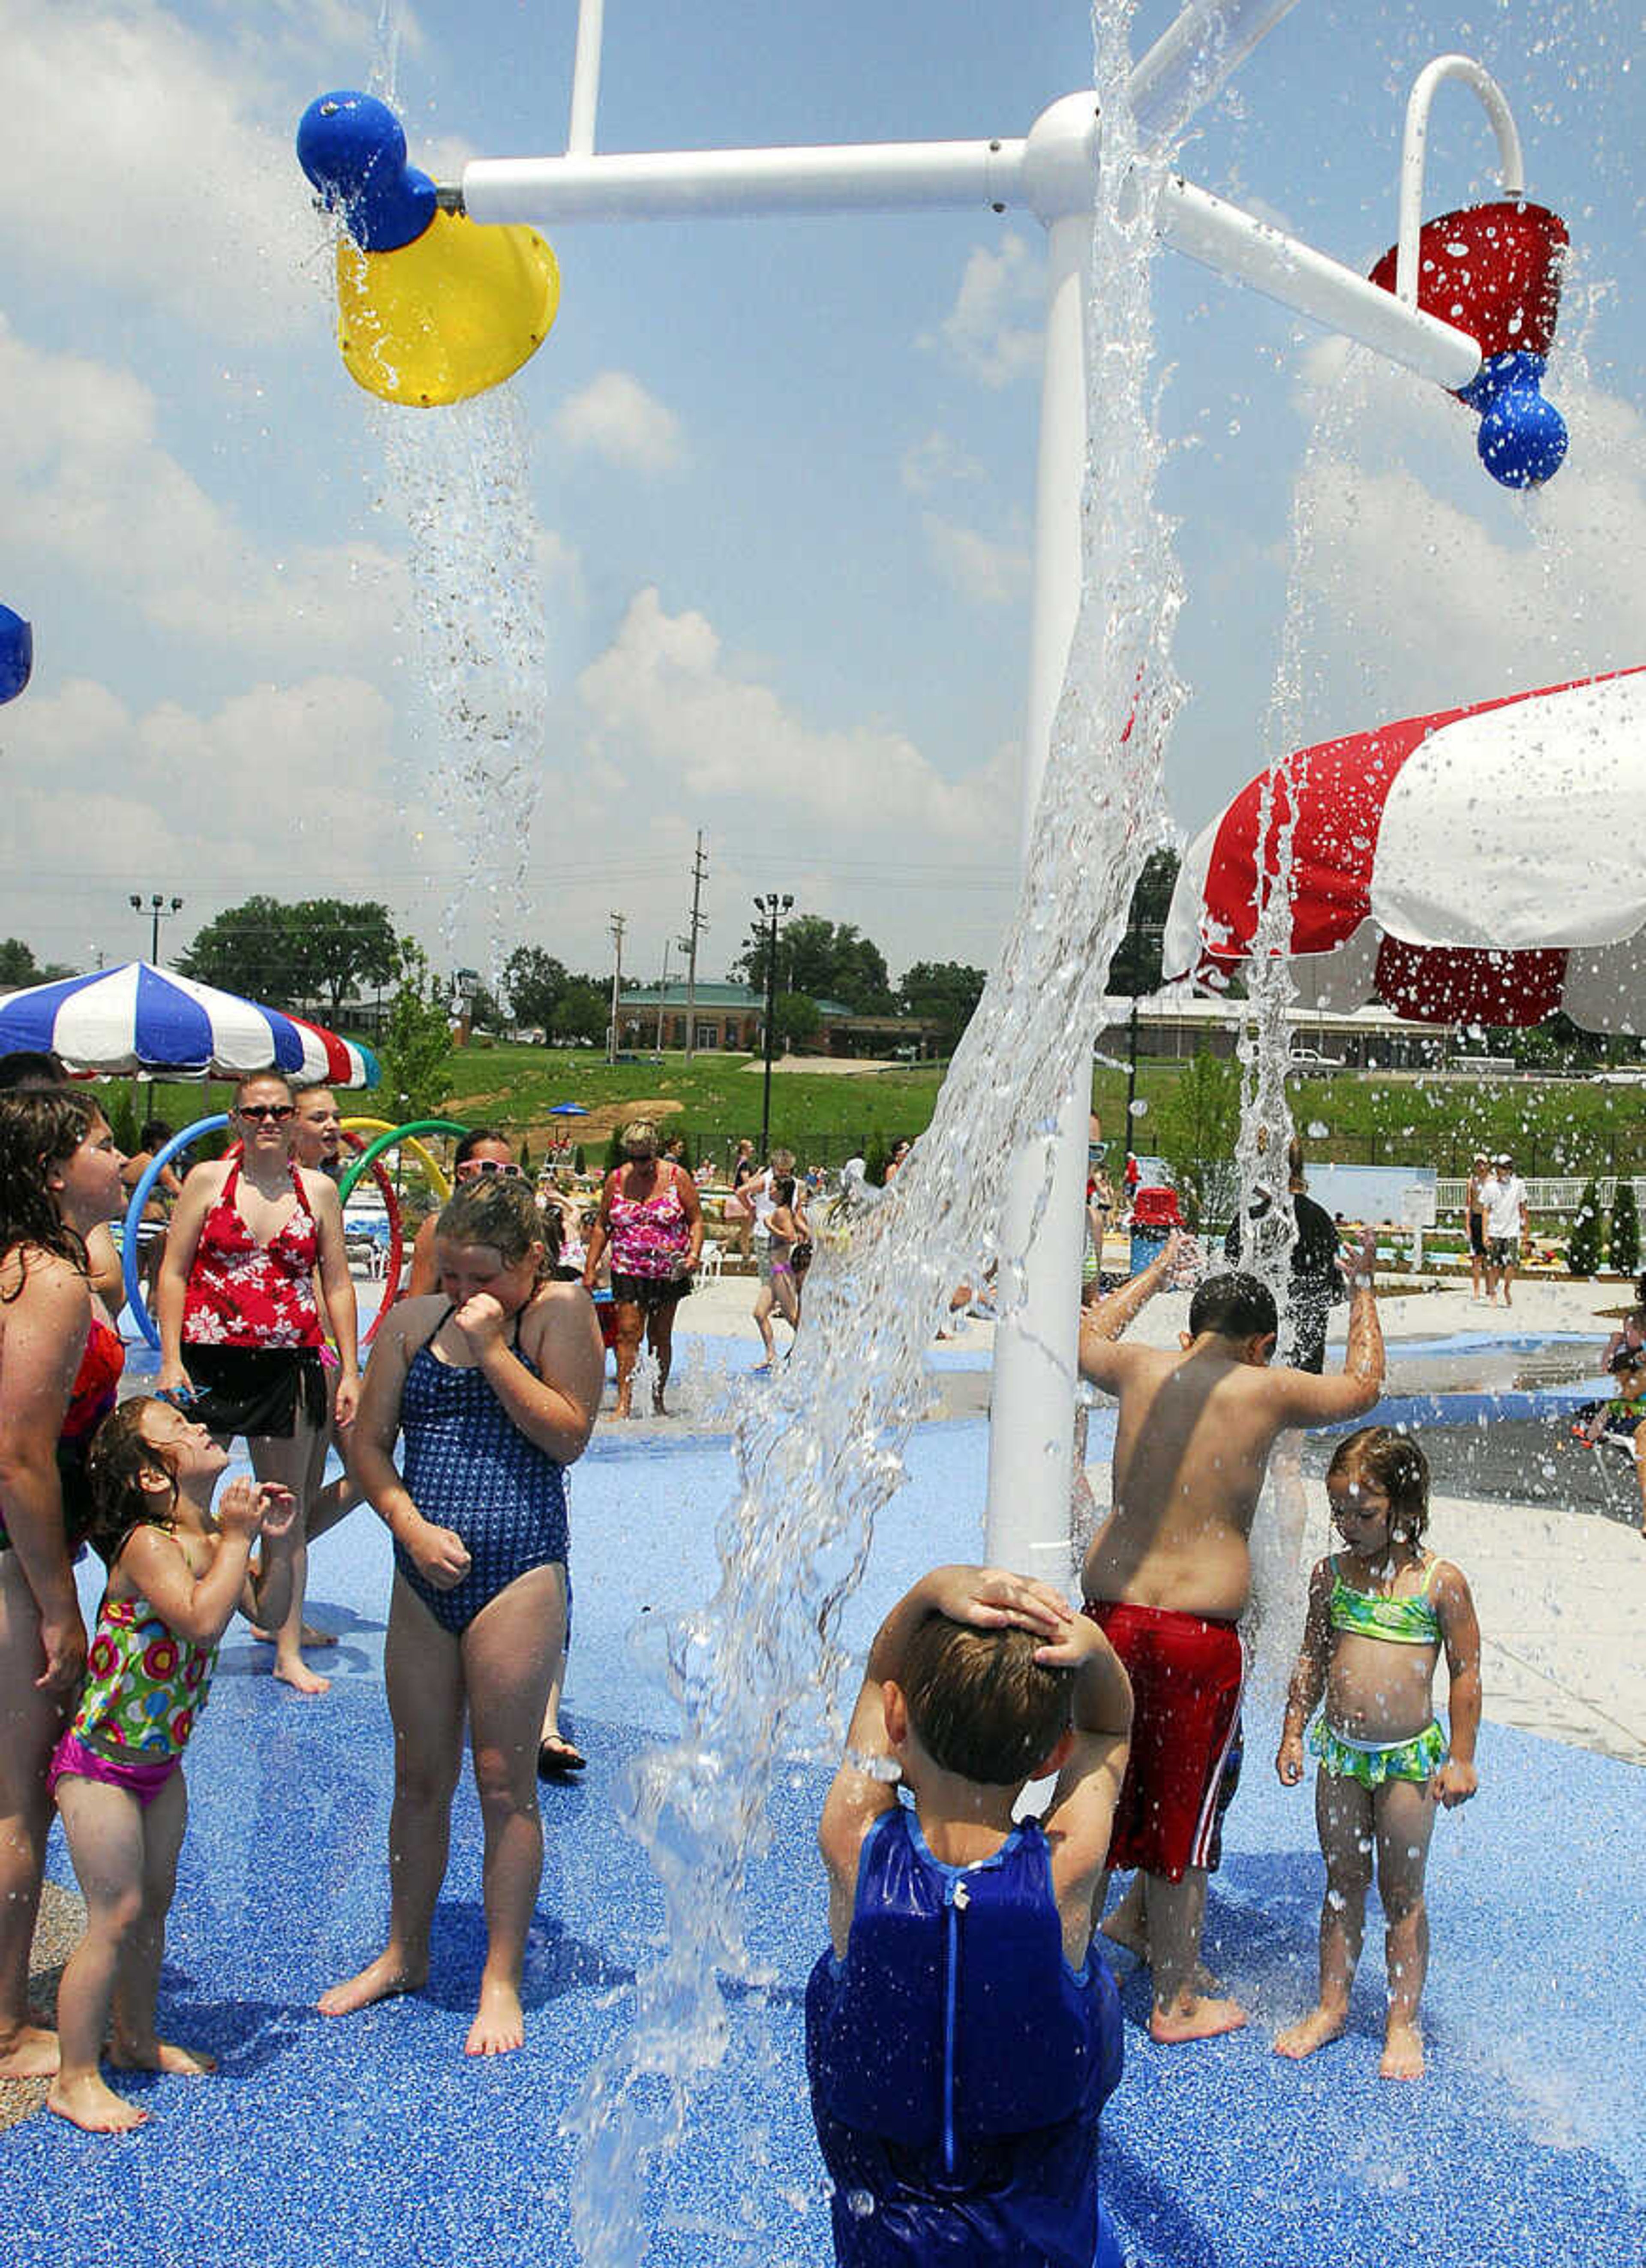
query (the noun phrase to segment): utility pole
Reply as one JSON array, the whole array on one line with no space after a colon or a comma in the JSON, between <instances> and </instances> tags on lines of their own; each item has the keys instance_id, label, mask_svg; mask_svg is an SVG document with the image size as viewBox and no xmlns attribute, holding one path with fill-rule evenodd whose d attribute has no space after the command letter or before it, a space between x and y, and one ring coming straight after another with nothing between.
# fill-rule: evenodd
<instances>
[{"instance_id":1,"label":"utility pole","mask_svg":"<svg viewBox=\"0 0 1646 2268\"><path fill-rule=\"evenodd\" d=\"M687 955L685 1057L688 1066L693 1060L695 1014L695 981L698 937L709 924L700 910L702 887L706 873L702 832L699 828L693 866L694 887L688 936L680 942Z\"/></svg>"},{"instance_id":2,"label":"utility pole","mask_svg":"<svg viewBox=\"0 0 1646 2268\"><path fill-rule=\"evenodd\" d=\"M626 918L621 914L614 912L609 917L610 929L614 946L614 962L608 1032L607 1064L614 1064L618 1050L620 999L621 979L621 953Z\"/></svg>"},{"instance_id":3,"label":"utility pole","mask_svg":"<svg viewBox=\"0 0 1646 2268\"><path fill-rule=\"evenodd\" d=\"M668 976L670 941L665 934L663 949L662 965L659 981L656 1029L655 1050L658 1059L661 1061L664 1049L665 1003Z\"/></svg>"}]
</instances>

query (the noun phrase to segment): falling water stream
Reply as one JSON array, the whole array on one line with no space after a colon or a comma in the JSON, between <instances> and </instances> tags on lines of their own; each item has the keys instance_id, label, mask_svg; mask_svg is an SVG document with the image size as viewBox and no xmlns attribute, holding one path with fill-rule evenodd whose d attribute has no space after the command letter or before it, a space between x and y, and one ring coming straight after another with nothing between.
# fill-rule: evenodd
<instances>
[{"instance_id":1,"label":"falling water stream","mask_svg":"<svg viewBox=\"0 0 1646 2268\"><path fill-rule=\"evenodd\" d=\"M456 963L459 920L486 939L488 989L501 990L503 941L523 932L532 828L544 766L544 723L548 699L547 629L525 416L513 390L503 387L455 405L413 411L373 401L367 415L383 459L386 497L409 529L410 630L437 730L437 756L430 784L440 821L459 860L459 878L442 913L442 941L448 967ZM381 0L370 90L393 108L405 0Z\"/></svg>"},{"instance_id":2,"label":"falling water stream","mask_svg":"<svg viewBox=\"0 0 1646 2268\"><path fill-rule=\"evenodd\" d=\"M776 1774L815 1735L844 1663L836 1638L841 1608L863 1574L876 1516L903 1478L901 1450L926 1402L922 1359L954 1283L985 1257L997 1259L1008 1303L1023 1256L999 1250L998 1227L1009 1166L1025 1145L1039 1147L1049 1182L1053 1129L1062 1098L1085 1085L1104 981L1146 850L1158 836L1164 740L1180 695L1169 662L1179 584L1153 492L1160 451L1149 413L1154 205L1165 158L1140 152L1128 105L1130 6L1093 9L1097 88L1104 120L1088 326L1090 438L1083 508L1083 599L1014 920L923 1135L885 1200L855 1227L849 1259L821 1256L809 1279L807 1329L764 1395L745 1388L736 1408L737 1491L719 1529L719 1588L703 1607L647 1631L681 1719L679 1738L641 1756L627 1776L628 1822L661 1884L666 1915L655 1957L636 1980L633 2028L594 2063L569 2118L584 2146L572 2191L573 2235L591 2268L617 2268L644 2257L647 2185L660 2160L686 2137L694 2092L736 2048L741 2096L757 2128L769 2063L759 1975L745 1942L745 1873L768 1837L768 1803Z\"/></svg>"}]
</instances>

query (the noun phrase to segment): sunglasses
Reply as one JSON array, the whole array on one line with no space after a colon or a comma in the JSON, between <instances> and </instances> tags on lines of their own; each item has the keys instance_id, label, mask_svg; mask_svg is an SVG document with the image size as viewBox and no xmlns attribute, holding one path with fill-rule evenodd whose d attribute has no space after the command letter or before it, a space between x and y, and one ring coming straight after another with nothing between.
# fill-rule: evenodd
<instances>
[{"instance_id":1,"label":"sunglasses","mask_svg":"<svg viewBox=\"0 0 1646 2268\"><path fill-rule=\"evenodd\" d=\"M289 1103L283 1105L255 1105L237 1107L237 1115L246 1121L254 1123L269 1121L282 1123L290 1120L295 1115L295 1106Z\"/></svg>"},{"instance_id":2,"label":"sunglasses","mask_svg":"<svg viewBox=\"0 0 1646 2268\"><path fill-rule=\"evenodd\" d=\"M511 1177L519 1177L521 1169L515 1162L488 1160L469 1160L464 1161L454 1169L459 1177L485 1174L499 1174Z\"/></svg>"}]
</instances>

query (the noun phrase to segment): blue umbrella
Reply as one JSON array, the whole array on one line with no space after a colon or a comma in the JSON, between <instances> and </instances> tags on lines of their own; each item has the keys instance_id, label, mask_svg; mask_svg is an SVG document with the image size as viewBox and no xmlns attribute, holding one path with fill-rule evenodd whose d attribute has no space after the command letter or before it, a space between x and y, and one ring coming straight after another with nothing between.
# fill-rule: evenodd
<instances>
[{"instance_id":1,"label":"blue umbrella","mask_svg":"<svg viewBox=\"0 0 1646 2268\"><path fill-rule=\"evenodd\" d=\"M27 988L0 1001L0 1051L54 1049L71 1069L107 1074L164 1071L232 1078L270 1068L298 1078L349 1088L377 1086L379 1069L371 1051L312 1023L140 961Z\"/></svg>"}]
</instances>

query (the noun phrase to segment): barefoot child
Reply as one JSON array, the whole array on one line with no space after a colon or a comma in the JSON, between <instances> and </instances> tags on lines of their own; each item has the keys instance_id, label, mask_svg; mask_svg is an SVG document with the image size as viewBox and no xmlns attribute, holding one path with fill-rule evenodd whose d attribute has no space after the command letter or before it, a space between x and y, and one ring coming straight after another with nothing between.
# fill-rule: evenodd
<instances>
[{"instance_id":1,"label":"barefoot child","mask_svg":"<svg viewBox=\"0 0 1646 2268\"><path fill-rule=\"evenodd\" d=\"M1120 2259L1097 2193L1098 2113L1121 2076L1121 2024L1115 1986L1092 1948L1093 1904L1126 1756L1130 1705L1126 1679L1106 1640L1045 1585L996 1571L951 1566L922 1579L888 1617L876 1638L819 1833L829 1878L831 1948L817 1962L807 1989L807 2055L814 2122L834 2186L832 2210L837 2261L866 2268L952 2259L1106 2268ZM1046 1820L1012 1820L1028 1778L1058 1774Z\"/></svg>"},{"instance_id":2,"label":"barefoot child","mask_svg":"<svg viewBox=\"0 0 1646 2268\"><path fill-rule=\"evenodd\" d=\"M1429 1958L1423 1871L1437 1804L1451 1809L1475 1793L1474 1749L1481 1707L1479 1627L1468 1586L1460 1572L1424 1548L1429 1477L1426 1457L1413 1440L1387 1428L1369 1427L1350 1435L1338 1447L1326 1477L1334 1524L1348 1547L1314 1567L1304 1641L1291 1682L1275 1769L1287 1786L1302 1779L1304 1727L1325 1692L1326 1708L1310 1739L1319 1763L1315 1815L1328 1878L1320 1927L1319 2005L1276 2041L1277 2053L1302 2058L1344 2031L1375 1849L1385 1922L1389 2003L1380 2074L1404 2080L1422 2076L1424 2053L1416 2015ZM1443 1646L1449 1668L1450 1742L1432 1712L1432 1677Z\"/></svg>"},{"instance_id":3,"label":"barefoot child","mask_svg":"<svg viewBox=\"0 0 1646 2268\"><path fill-rule=\"evenodd\" d=\"M54 1752L49 1777L88 1911L87 1931L62 1972L57 2015L62 2058L47 2107L87 2132L114 2132L141 2125L150 2116L107 2087L99 2063L112 2002L114 2029L108 2059L114 2067L197 2075L214 2068L210 2057L158 2039L155 2008L165 1925L187 1812L181 1754L207 1698L218 1643L233 1613L243 1607L277 1624L290 1602L296 1498L275 1484L231 1483L214 1520L209 1499L229 1454L207 1431L158 1399L130 1398L102 1424L88 1466L97 1513L92 1536L110 1570L78 1708ZM265 1541L260 1570L248 1580L249 1555L261 1530Z\"/></svg>"}]
</instances>

